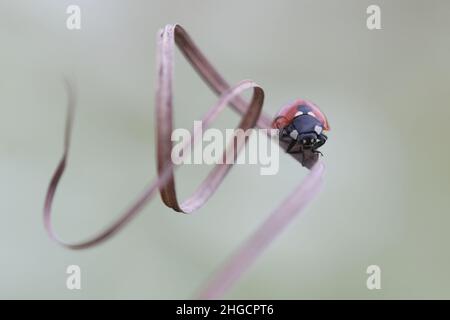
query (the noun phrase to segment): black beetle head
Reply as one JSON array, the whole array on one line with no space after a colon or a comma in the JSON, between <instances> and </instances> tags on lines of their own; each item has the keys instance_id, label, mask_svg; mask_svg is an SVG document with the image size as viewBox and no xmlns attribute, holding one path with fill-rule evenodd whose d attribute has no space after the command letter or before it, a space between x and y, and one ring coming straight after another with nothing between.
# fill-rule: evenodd
<instances>
[{"instance_id":1,"label":"black beetle head","mask_svg":"<svg viewBox=\"0 0 450 320\"><path fill-rule=\"evenodd\" d=\"M305 149L315 149L319 147L324 144L326 137L325 139L322 133L323 131L323 125L320 120L315 117L308 114L304 114L294 118L293 123L294 128L298 133L296 139L301 146Z\"/></svg>"}]
</instances>

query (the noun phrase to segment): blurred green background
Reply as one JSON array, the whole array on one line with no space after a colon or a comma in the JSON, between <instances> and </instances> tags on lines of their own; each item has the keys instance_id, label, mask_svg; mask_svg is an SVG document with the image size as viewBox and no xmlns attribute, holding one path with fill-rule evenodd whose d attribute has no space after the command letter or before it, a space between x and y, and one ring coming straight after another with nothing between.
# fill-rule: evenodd
<instances>
[{"instance_id":1,"label":"blurred green background","mask_svg":"<svg viewBox=\"0 0 450 320\"><path fill-rule=\"evenodd\" d=\"M181 23L204 52L232 84L249 77L263 86L266 92L265 112L273 114L286 102L301 96L317 103L328 116L332 129L323 150L327 169L323 192L250 269L224 298L364 298L375 299L408 298L450 298L449 208L450 158L447 128L450 117L449 99L450 61L450 1L423 1L312 1L91 1L26 1L0 0L0 298L189 298L222 261L243 241L303 178L307 171L288 156L282 155L279 175L260 177L257 165L236 165L212 199L193 216L176 214L156 199L122 233L100 246L83 251L69 251L53 243L43 231L42 208L47 185L62 151L66 96L62 82L63 73L76 78L79 100L69 168L61 183L54 206L56 230L66 239L76 241L95 233L117 216L155 175L155 157L153 103L155 83L155 32L167 23ZM177 52L175 84L175 125L188 128L217 100ZM205 166L188 166L177 171L179 194L187 196L209 169ZM76 264L82 268L82 290L69 291L65 286L67 265ZM366 28L366 7L371 4L381 5L382 30L370 31ZM72 3L81 6L81 31L66 30L66 7ZM382 269L381 290L366 289L366 268L373 263ZM229 109L219 119L218 127L233 127L239 118Z\"/></svg>"}]
</instances>

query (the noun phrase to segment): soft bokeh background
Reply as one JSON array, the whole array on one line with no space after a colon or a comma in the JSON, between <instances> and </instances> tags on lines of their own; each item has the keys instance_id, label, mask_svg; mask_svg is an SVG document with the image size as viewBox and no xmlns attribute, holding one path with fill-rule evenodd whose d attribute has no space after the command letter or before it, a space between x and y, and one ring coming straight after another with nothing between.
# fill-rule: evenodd
<instances>
[{"instance_id":1,"label":"soft bokeh background","mask_svg":"<svg viewBox=\"0 0 450 320\"><path fill-rule=\"evenodd\" d=\"M289 157L282 155L279 175L261 177L257 166L236 166L210 201L193 216L180 216L154 200L122 233L100 246L84 251L69 251L51 242L44 232L41 213L46 188L61 153L66 98L61 75L70 74L77 80L79 99L70 165L55 199L55 224L62 237L75 241L91 235L113 219L155 175L155 156L153 112L155 37L157 29L168 23L180 22L207 55L232 83L251 77L266 89L265 111L273 114L286 101L299 97L312 99L325 111L333 128L323 149L327 169L324 190L312 205L281 235L225 298L450 298L450 277L449 228L450 154L448 143L450 57L450 1L438 1L323 1L117 1L34 1L0 0L0 298L189 298L219 264L244 240L302 179L307 171ZM178 53L176 69L176 125L189 129L216 99ZM207 166L189 167L178 171L178 187L185 197L208 171ZM366 27L366 7L374 2L382 8L382 31L369 31ZM78 4L82 10L82 31L68 31L65 26L67 5ZM82 270L82 291L68 291L65 286L67 265L78 264ZM366 268L373 263L382 268L382 290L369 291L366 287ZM233 127L239 119L231 110L221 116L218 126Z\"/></svg>"}]
</instances>

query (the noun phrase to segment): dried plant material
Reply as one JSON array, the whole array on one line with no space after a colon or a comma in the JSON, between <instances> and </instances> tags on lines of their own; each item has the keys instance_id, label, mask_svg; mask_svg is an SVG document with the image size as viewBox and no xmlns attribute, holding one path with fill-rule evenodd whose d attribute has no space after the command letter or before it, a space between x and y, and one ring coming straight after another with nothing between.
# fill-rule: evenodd
<instances>
[{"instance_id":1,"label":"dried plant material","mask_svg":"<svg viewBox=\"0 0 450 320\"><path fill-rule=\"evenodd\" d=\"M185 55L195 58L199 57L199 50L193 50L193 44L188 37L186 33L181 33L181 27L168 25L160 34L158 41L158 56L157 60L158 76L158 85L156 93L157 150L158 150L158 171L160 176L167 169L172 171L172 161L171 157L172 145L171 135L173 130L172 111L172 90L174 57L173 56L175 39L182 39L177 41L180 48ZM177 211L187 213L191 213L203 205L215 191L233 164L222 163L224 164L217 164L205 180L203 181L194 194L181 204L178 203L175 188L175 184L172 172L167 182L160 189L162 198L165 204ZM245 102L245 108L242 109L243 115L237 129L247 130L254 127L260 115L264 96L261 89L257 88L254 98L249 107ZM202 124L207 126L211 119L219 111L212 108L203 119ZM230 145L227 152L237 154L237 151L241 149L243 145ZM228 86L225 90L220 92L222 96L230 90ZM201 71L208 75L210 69L206 68ZM205 68L205 63L200 65ZM233 98L239 95L233 94ZM229 102L233 99L227 99ZM246 143L247 139L242 142ZM203 57L202 61L206 61Z\"/></svg>"},{"instance_id":2,"label":"dried plant material","mask_svg":"<svg viewBox=\"0 0 450 320\"><path fill-rule=\"evenodd\" d=\"M167 25L161 33L163 38L162 42L167 41L171 43L173 38L181 51L194 68L202 78L216 94L223 94L230 86L228 83L212 65L198 48L183 28L179 25ZM310 169L318 161L318 154L314 153L310 150L308 150L304 153L290 154L304 166ZM239 96L233 99L230 103L233 109L242 114L245 112L248 104ZM270 129L272 123L273 117L262 112L256 126L262 129ZM279 144L282 149L286 150L288 146L288 143L283 141L279 141ZM173 56L169 55L169 59L173 60Z\"/></svg>"},{"instance_id":3,"label":"dried plant material","mask_svg":"<svg viewBox=\"0 0 450 320\"><path fill-rule=\"evenodd\" d=\"M115 221L100 233L85 241L78 243L67 243L58 237L52 226L51 211L56 189L66 167L69 152L74 110L76 103L76 93L73 86L66 81L68 96L68 106L63 155L51 180L47 192L44 209L44 222L47 232L53 240L70 249L82 249L96 245L108 239L122 228L160 191L163 202L168 206L179 212L190 213L202 206L216 190L230 169L232 165L227 163L217 164L191 197L179 204L176 195L174 173L176 168L171 159L172 142L170 138L173 128L172 111L172 90L175 43L202 78L220 97L218 101L206 114L202 120L202 129L210 126L212 122L226 106L230 105L243 116L237 128L245 130L255 126L266 129L271 127L271 117L261 113L264 97L264 90L251 80L242 81L238 85L231 87L213 67L195 45L183 28L178 25L168 25L158 33L157 60L157 86L155 103L156 113L158 178L152 181L146 189L133 201L131 206ZM305 166L313 169L307 177L287 200L271 214L266 221L212 280L200 296L206 298L216 298L228 288L274 238L313 197L318 192L324 165L320 162L314 165L317 161L317 154L291 154ZM191 134L191 138L181 150L186 151L200 139L203 130L194 130ZM247 140L239 144L230 144L224 152L224 157L231 153L235 158ZM250 103L245 102L239 95L247 89L254 89ZM280 146L286 150L287 143L280 141ZM182 152L184 157L188 152Z\"/></svg>"},{"instance_id":4,"label":"dried plant material","mask_svg":"<svg viewBox=\"0 0 450 320\"><path fill-rule=\"evenodd\" d=\"M251 264L274 239L306 206L314 197L318 192L322 184L322 176L324 169L323 163L319 161L314 166L302 183L285 199L279 207L275 209L263 223L254 233L228 260L212 279L206 285L201 291L198 298L203 299L216 299L222 296L231 285L248 269Z\"/></svg>"},{"instance_id":5,"label":"dried plant material","mask_svg":"<svg viewBox=\"0 0 450 320\"><path fill-rule=\"evenodd\" d=\"M83 249L97 244L105 240L113 235L135 216L149 200L153 198L157 191L168 183L172 177L174 166L170 160L160 173L159 178L154 180L123 214L119 218L103 231L89 240L74 244L66 243L58 237L53 228L51 221L51 207L56 189L66 167L70 144L70 140L73 118L73 112L75 104L75 95L70 84L67 84L69 102L68 106L69 110L66 123L64 150L63 155L50 183L47 193L44 209L44 220L45 226L51 238L66 247L73 249ZM258 85L251 81L242 81L241 83L225 92L221 97L215 106L213 106L203 118L202 121L205 127L208 127L211 123L225 107L233 97L237 96L247 89L253 88L253 96L248 109L243 118L240 124L244 129L247 126L254 126L258 118L263 104L264 92ZM190 198L192 203L203 203L208 198L204 196L212 193L228 170L230 165L217 165L220 170L215 170L205 181L194 197ZM192 140L183 146L183 150L187 150L191 144L196 142L200 137L201 130L197 130L192 133ZM169 118L163 118L164 124L168 124Z\"/></svg>"}]
</instances>

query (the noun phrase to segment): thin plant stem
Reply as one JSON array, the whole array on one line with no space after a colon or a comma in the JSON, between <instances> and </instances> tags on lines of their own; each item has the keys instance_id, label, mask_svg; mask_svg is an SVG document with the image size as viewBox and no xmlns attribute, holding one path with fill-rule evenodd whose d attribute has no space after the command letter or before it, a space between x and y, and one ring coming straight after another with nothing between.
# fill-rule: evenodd
<instances>
[{"instance_id":1,"label":"thin plant stem","mask_svg":"<svg viewBox=\"0 0 450 320\"><path fill-rule=\"evenodd\" d=\"M137 215L148 202L160 191L162 201L169 207L182 213L192 213L203 205L216 191L222 181L231 168L233 164L217 164L193 194L180 204L177 199L175 188L174 172L176 168L170 158L172 147L170 137L173 127L173 95L172 88L174 69L174 49L175 43L193 67L215 93L219 94L219 100L202 118L203 128L208 128L228 104L241 115L241 120L236 129L248 129L254 127L268 129L271 125L271 117L261 112L264 99L264 90L251 80L242 81L235 86L230 86L197 47L183 28L178 25L168 25L157 33L157 84L155 100L157 139L157 157L158 175L119 217L103 230L85 241L74 243L66 242L59 237L53 227L52 220L52 206L57 187L67 166L76 102L76 94L73 83L65 81L68 94L68 106L63 153L47 189L44 207L44 225L51 239L69 249L84 249L100 244L115 234ZM200 291L199 297L211 299L220 297L248 268L272 241L314 197L320 189L324 167L323 163L317 160L317 154L290 154L303 165L312 169L308 175L287 199L271 213L265 222L256 231L230 258ZM191 132L192 139L183 146L183 150L187 150L201 138L201 130ZM249 103L243 100L240 95L247 89L253 89L253 94ZM223 153L238 152L243 146L230 145ZM286 149L288 144L278 140L281 148ZM182 152L183 156L189 152Z\"/></svg>"}]
</instances>

